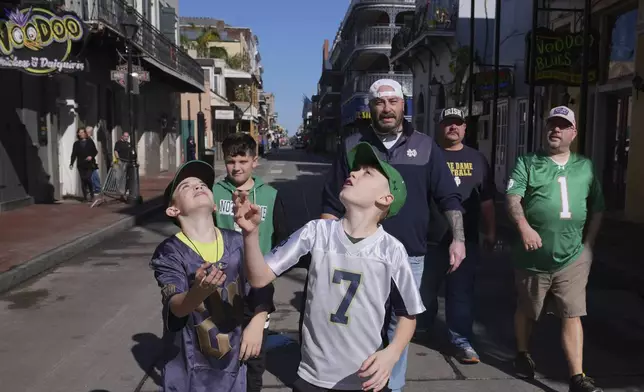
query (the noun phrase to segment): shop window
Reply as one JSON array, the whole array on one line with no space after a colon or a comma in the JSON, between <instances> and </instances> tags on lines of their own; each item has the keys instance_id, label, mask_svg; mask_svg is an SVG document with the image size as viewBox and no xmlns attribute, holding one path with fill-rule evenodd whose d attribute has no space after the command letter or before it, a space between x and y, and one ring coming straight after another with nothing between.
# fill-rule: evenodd
<instances>
[{"instance_id":1,"label":"shop window","mask_svg":"<svg viewBox=\"0 0 644 392\"><path fill-rule=\"evenodd\" d=\"M631 76L635 73L635 57L637 22L637 9L624 13L616 17L612 26L609 50L608 79L613 79Z\"/></svg>"},{"instance_id":2,"label":"shop window","mask_svg":"<svg viewBox=\"0 0 644 392\"><path fill-rule=\"evenodd\" d=\"M518 102L518 124L517 151L517 155L524 155L527 151L527 131L528 103L528 99L519 99Z\"/></svg>"}]
</instances>

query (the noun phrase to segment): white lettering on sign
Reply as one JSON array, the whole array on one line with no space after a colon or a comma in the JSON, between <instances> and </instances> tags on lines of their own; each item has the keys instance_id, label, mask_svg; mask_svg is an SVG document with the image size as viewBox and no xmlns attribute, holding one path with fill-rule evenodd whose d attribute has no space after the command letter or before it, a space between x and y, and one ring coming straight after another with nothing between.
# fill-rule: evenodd
<instances>
[{"instance_id":1,"label":"white lettering on sign","mask_svg":"<svg viewBox=\"0 0 644 392\"><path fill-rule=\"evenodd\" d=\"M220 200L219 207L219 213L222 215L234 216L234 214L233 210L234 204L232 200ZM264 206L260 205L261 215L262 222L263 221L265 221L267 213L267 206Z\"/></svg>"},{"instance_id":2,"label":"white lettering on sign","mask_svg":"<svg viewBox=\"0 0 644 392\"><path fill-rule=\"evenodd\" d=\"M70 61L60 61L55 59L53 60L43 57L39 58L34 57L29 60L20 59L5 57L0 57L0 68L12 68L25 69L48 70L55 69L59 71L67 70L68 71L77 70L82 71L86 68L84 62Z\"/></svg>"}]
</instances>

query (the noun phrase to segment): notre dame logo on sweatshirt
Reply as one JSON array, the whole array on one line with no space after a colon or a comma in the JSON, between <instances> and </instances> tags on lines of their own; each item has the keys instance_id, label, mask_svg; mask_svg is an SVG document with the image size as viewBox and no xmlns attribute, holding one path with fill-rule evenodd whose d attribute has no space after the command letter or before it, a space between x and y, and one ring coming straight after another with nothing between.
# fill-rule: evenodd
<instances>
[{"instance_id":1,"label":"notre dame logo on sweatshirt","mask_svg":"<svg viewBox=\"0 0 644 392\"><path fill-rule=\"evenodd\" d=\"M233 210L234 204L232 200L225 200L221 199L219 203L218 210L219 208L219 214L224 215L234 216L234 212ZM266 217L267 211L267 206L260 205L261 213L261 217L262 221L264 221Z\"/></svg>"}]
</instances>

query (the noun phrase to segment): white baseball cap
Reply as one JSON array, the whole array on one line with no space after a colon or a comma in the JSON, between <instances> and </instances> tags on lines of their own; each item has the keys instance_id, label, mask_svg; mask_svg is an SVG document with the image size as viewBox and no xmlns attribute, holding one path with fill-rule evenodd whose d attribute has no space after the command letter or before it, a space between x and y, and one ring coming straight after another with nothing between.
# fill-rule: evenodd
<instances>
[{"instance_id":1,"label":"white baseball cap","mask_svg":"<svg viewBox=\"0 0 644 392\"><path fill-rule=\"evenodd\" d=\"M558 117L562 118L566 120L576 127L575 113L569 108L565 106L559 106L550 110L547 120L550 120L551 118Z\"/></svg>"},{"instance_id":2,"label":"white baseball cap","mask_svg":"<svg viewBox=\"0 0 644 392\"><path fill-rule=\"evenodd\" d=\"M372 84L369 90L369 100L387 97L396 97L404 99L402 87L397 81L390 79L380 79ZM387 86L393 89L393 91L384 91L380 92L378 91L382 86Z\"/></svg>"}]
</instances>

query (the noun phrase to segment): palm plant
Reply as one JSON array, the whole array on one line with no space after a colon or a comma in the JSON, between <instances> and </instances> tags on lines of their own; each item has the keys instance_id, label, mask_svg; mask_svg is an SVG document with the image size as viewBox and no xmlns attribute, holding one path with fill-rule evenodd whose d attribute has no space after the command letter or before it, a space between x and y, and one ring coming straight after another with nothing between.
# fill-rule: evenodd
<instances>
[{"instance_id":1,"label":"palm plant","mask_svg":"<svg viewBox=\"0 0 644 392\"><path fill-rule=\"evenodd\" d=\"M204 27L200 35L196 38L195 43L195 49L199 57L207 57L210 52L210 42L217 42L221 40L220 36L217 30L211 27Z\"/></svg>"}]
</instances>

